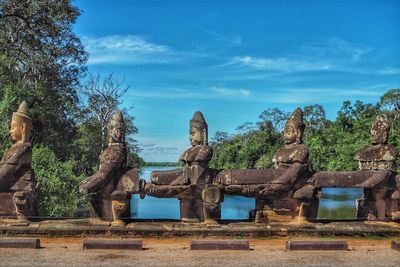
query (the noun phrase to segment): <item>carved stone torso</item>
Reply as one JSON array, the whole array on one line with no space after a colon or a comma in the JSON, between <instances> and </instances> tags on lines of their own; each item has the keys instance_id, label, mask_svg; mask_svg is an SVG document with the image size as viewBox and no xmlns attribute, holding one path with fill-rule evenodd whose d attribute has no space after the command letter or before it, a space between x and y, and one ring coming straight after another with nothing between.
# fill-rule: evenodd
<instances>
[{"instance_id":1,"label":"carved stone torso","mask_svg":"<svg viewBox=\"0 0 400 267\"><path fill-rule=\"evenodd\" d=\"M359 170L395 170L395 162L397 155L397 150L393 145L389 144L379 144L375 145L369 146L363 149L356 153L354 159L359 161Z\"/></svg>"},{"instance_id":2,"label":"carved stone torso","mask_svg":"<svg viewBox=\"0 0 400 267\"><path fill-rule=\"evenodd\" d=\"M107 175L108 182L105 187L100 191L106 192L110 192L114 191L119 181L122 176L126 171L126 150L124 144L117 144L113 145L109 145L103 152L100 157L100 168L99 172L103 174L99 175Z\"/></svg>"},{"instance_id":3,"label":"carved stone torso","mask_svg":"<svg viewBox=\"0 0 400 267\"><path fill-rule=\"evenodd\" d=\"M212 148L208 145L198 145L190 148L183 153L180 158L181 161L190 166L194 163L197 163L201 165L208 165L208 163L211 159L213 154L213 152Z\"/></svg>"},{"instance_id":4,"label":"carved stone torso","mask_svg":"<svg viewBox=\"0 0 400 267\"><path fill-rule=\"evenodd\" d=\"M113 163L117 165L121 166L121 168L125 168L126 162L126 150L124 145L119 143L117 144L112 144L107 147L100 156L100 164L109 163Z\"/></svg>"},{"instance_id":5,"label":"carved stone torso","mask_svg":"<svg viewBox=\"0 0 400 267\"><path fill-rule=\"evenodd\" d=\"M28 141L24 143L15 143L10 149L6 151L0 163L0 191L22 191L27 190L33 186L34 179L34 175L31 167L32 153L31 145Z\"/></svg>"},{"instance_id":6,"label":"carved stone torso","mask_svg":"<svg viewBox=\"0 0 400 267\"><path fill-rule=\"evenodd\" d=\"M0 166L3 166L3 164L31 164L32 154L31 143L26 142L24 143L16 143L11 146L5 153L2 158L0 162Z\"/></svg>"},{"instance_id":7,"label":"carved stone torso","mask_svg":"<svg viewBox=\"0 0 400 267\"><path fill-rule=\"evenodd\" d=\"M275 164L275 168L289 168L293 163L306 164L308 163L309 152L307 148L304 144L296 144L294 145L285 145L281 148L278 150L273 159L273 161Z\"/></svg>"}]
</instances>

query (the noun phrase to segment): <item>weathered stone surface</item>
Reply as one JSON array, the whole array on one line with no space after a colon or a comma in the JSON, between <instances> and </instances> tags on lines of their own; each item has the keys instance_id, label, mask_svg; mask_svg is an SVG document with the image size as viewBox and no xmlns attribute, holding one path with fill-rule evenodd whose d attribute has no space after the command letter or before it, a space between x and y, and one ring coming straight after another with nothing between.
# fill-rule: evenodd
<instances>
[{"instance_id":1,"label":"weathered stone surface","mask_svg":"<svg viewBox=\"0 0 400 267\"><path fill-rule=\"evenodd\" d=\"M26 217L36 215L36 207L35 203L36 197L36 187L35 176L31 166L32 156L32 151L30 141L30 133L32 121L29 116L28 105L24 100L19 107L17 112L13 112L11 124L11 138L15 143L5 153L0 162L0 188L1 198L5 200L0 202L0 216L9 217L17 216L18 220L27 222ZM12 203L14 207L9 204ZM8 197L10 199L4 199Z\"/></svg>"},{"instance_id":2,"label":"weathered stone surface","mask_svg":"<svg viewBox=\"0 0 400 267\"><path fill-rule=\"evenodd\" d=\"M306 184L307 180L311 176L308 164L309 152L307 148L303 143L303 134L305 126L303 122L303 113L299 107L292 114L285 125L284 134L284 139L285 145L277 151L273 159L276 170L271 170L274 174L272 179L257 193L258 188L252 186L248 189L243 190L243 194L249 195L249 190L256 198L256 209L258 209L255 218L256 222L271 221L275 220L279 221L286 220L290 221L294 217L298 215L300 202L294 201L298 205L290 206L290 209L283 209L274 206L281 200L293 198L296 191ZM317 210L313 210L308 212L309 213L316 214ZM269 214L269 220L267 217ZM314 199L309 200L313 201Z\"/></svg>"},{"instance_id":3,"label":"weathered stone surface","mask_svg":"<svg viewBox=\"0 0 400 267\"><path fill-rule=\"evenodd\" d=\"M150 236L205 237L203 236L248 237L289 236L379 236L387 237L392 236L397 238L400 234L400 224L396 223L370 222L332 222L300 224L286 223L271 223L267 224L263 223L222 221L219 225L212 225L193 223L183 223L175 221L163 222L158 222L140 221L130 223L123 227L116 229L110 226L110 223L98 220L80 219L72 219L68 220L54 220L39 222L33 222L29 225L25 226L13 226L10 224L0 223L0 234L4 235L27 236L25 235L46 236L50 235L63 236L78 236L85 235L106 237L113 236L129 237Z\"/></svg>"},{"instance_id":4,"label":"weathered stone surface","mask_svg":"<svg viewBox=\"0 0 400 267\"><path fill-rule=\"evenodd\" d=\"M109 143L107 148L103 152L100 157L100 169L92 176L85 179L80 185L80 192L85 194L92 193L90 201L93 208L93 217L99 217L104 220L113 221L113 225L124 225L122 219L129 217L129 206L130 194L140 192L138 172L136 169L126 169L127 159L125 140L125 125L121 112L118 112L112 116L108 126L108 139Z\"/></svg>"},{"instance_id":5,"label":"weathered stone surface","mask_svg":"<svg viewBox=\"0 0 400 267\"><path fill-rule=\"evenodd\" d=\"M104 221L97 219L76 219L74 220L60 220L52 221L54 220L40 222L35 232L37 234L50 235L48 234L55 235L62 235L69 236L85 234L103 234L108 232L110 228L110 222Z\"/></svg>"},{"instance_id":6,"label":"weathered stone surface","mask_svg":"<svg viewBox=\"0 0 400 267\"><path fill-rule=\"evenodd\" d=\"M201 222L203 221L216 223L219 218L221 213L220 204L223 198L220 191L219 186L212 186L215 182L216 171L209 169L208 164L211 159L213 152L212 148L208 144L208 126L202 113L198 111L194 113L193 117L190 121L189 139L192 146L181 154L180 160L184 165L183 169L179 169L167 171L154 171L151 175L151 182L145 185L145 193L148 195L163 198L167 198L174 197L180 199L180 217L182 222ZM217 194L219 201L215 201Z\"/></svg>"},{"instance_id":7,"label":"weathered stone surface","mask_svg":"<svg viewBox=\"0 0 400 267\"><path fill-rule=\"evenodd\" d=\"M269 183L275 180L285 173L287 171L284 169L226 169L219 172L216 179L221 184L225 186L236 185L243 185L260 184L260 185L264 184Z\"/></svg>"},{"instance_id":8,"label":"weathered stone surface","mask_svg":"<svg viewBox=\"0 0 400 267\"><path fill-rule=\"evenodd\" d=\"M151 183L157 185L169 185L179 177L183 175L183 169L173 169L175 170L157 171L153 171L151 174Z\"/></svg>"},{"instance_id":9,"label":"weathered stone surface","mask_svg":"<svg viewBox=\"0 0 400 267\"><path fill-rule=\"evenodd\" d=\"M328 172L323 171L316 173L313 177L315 180L315 187L319 188L328 187L353 188L371 188L384 181L389 178L392 173L389 171L371 171L333 172ZM368 180L375 175L378 179Z\"/></svg>"},{"instance_id":10,"label":"weathered stone surface","mask_svg":"<svg viewBox=\"0 0 400 267\"><path fill-rule=\"evenodd\" d=\"M39 239L27 238L8 238L6 239L0 239L0 248L25 248L36 249L40 248L40 241Z\"/></svg>"},{"instance_id":11,"label":"weathered stone surface","mask_svg":"<svg viewBox=\"0 0 400 267\"><path fill-rule=\"evenodd\" d=\"M289 250L348 250L348 246L347 241L287 241L286 244L286 248Z\"/></svg>"},{"instance_id":12,"label":"weathered stone surface","mask_svg":"<svg viewBox=\"0 0 400 267\"><path fill-rule=\"evenodd\" d=\"M387 144L390 125L385 115L380 115L376 119L371 129L371 145L357 152L354 159L359 161L359 170L347 172L330 172L322 171L315 174L310 178L307 185L297 191L294 196L297 199L306 199L316 194L321 188L328 187L355 188L364 188L364 193L362 199L357 200L357 215L358 219L379 220L383 221L387 219L397 220L397 216L399 209L399 202L398 183L395 172L396 168L395 161L396 163L397 151L393 145Z\"/></svg>"},{"instance_id":13,"label":"weathered stone surface","mask_svg":"<svg viewBox=\"0 0 400 267\"><path fill-rule=\"evenodd\" d=\"M190 243L190 250L249 250L250 248L249 241L247 240L192 240Z\"/></svg>"},{"instance_id":14,"label":"weathered stone surface","mask_svg":"<svg viewBox=\"0 0 400 267\"><path fill-rule=\"evenodd\" d=\"M125 240L105 239L86 239L83 243L83 249L95 249L116 250L142 250L143 248L143 244L142 240Z\"/></svg>"},{"instance_id":15,"label":"weathered stone surface","mask_svg":"<svg viewBox=\"0 0 400 267\"><path fill-rule=\"evenodd\" d=\"M397 157L397 151L394 146L388 143L388 138L390 129L390 125L385 114L378 115L374 123L371 128L371 145L359 151L355 154L354 159L359 161L360 165L360 170L395 170L395 161Z\"/></svg>"},{"instance_id":16,"label":"weathered stone surface","mask_svg":"<svg viewBox=\"0 0 400 267\"><path fill-rule=\"evenodd\" d=\"M15 211L15 207L12 198L14 193L0 193L0 219L7 218L12 218L16 217Z\"/></svg>"},{"instance_id":17,"label":"weathered stone surface","mask_svg":"<svg viewBox=\"0 0 400 267\"><path fill-rule=\"evenodd\" d=\"M398 241L392 241L391 244L391 248L394 250L400 251L400 242Z\"/></svg>"}]
</instances>

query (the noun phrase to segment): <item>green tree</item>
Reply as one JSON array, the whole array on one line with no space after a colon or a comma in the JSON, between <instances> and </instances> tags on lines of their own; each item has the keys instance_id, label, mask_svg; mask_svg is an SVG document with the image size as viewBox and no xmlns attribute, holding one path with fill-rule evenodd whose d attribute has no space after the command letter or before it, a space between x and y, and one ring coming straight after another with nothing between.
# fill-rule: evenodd
<instances>
[{"instance_id":1,"label":"green tree","mask_svg":"<svg viewBox=\"0 0 400 267\"><path fill-rule=\"evenodd\" d=\"M43 144L47 146L63 159L68 158L69 147L74 136L74 114L77 109L77 89L80 80L85 73L87 56L79 39L72 31L72 26L79 15L79 10L68 0L55 1L51 0L0 0L0 100L3 107L0 117L7 119L5 124L9 124L10 110L14 111L24 99L28 102L33 120L33 128L32 139L37 144ZM0 127L0 137L6 134L4 127Z\"/></svg>"},{"instance_id":2,"label":"green tree","mask_svg":"<svg viewBox=\"0 0 400 267\"><path fill-rule=\"evenodd\" d=\"M44 216L67 217L73 216L78 208L87 206L87 199L79 193L79 183L85 178L81 175L77 174L76 167L78 163L71 160L62 162L49 148L42 146L33 148L32 164L35 171L37 182L39 216Z\"/></svg>"},{"instance_id":3,"label":"green tree","mask_svg":"<svg viewBox=\"0 0 400 267\"><path fill-rule=\"evenodd\" d=\"M129 89L129 85L125 85L123 81L118 81L114 79L112 73L103 78L98 74L96 75L89 75L89 78L85 84L80 90L81 108L81 112L77 129L77 137L74 142L75 148L74 159L78 161L82 162L81 167L83 172L89 175L98 167L98 157L101 153L108 143L107 134L107 129L109 121L114 113L119 109L123 102L123 97ZM143 166L144 162L139 156L139 148L136 141L133 136L139 131L134 123L134 117L129 113L130 109L122 109L126 128L126 140L128 155L128 163L130 167L139 167Z\"/></svg>"},{"instance_id":4,"label":"green tree","mask_svg":"<svg viewBox=\"0 0 400 267\"><path fill-rule=\"evenodd\" d=\"M380 98L379 105L382 111L386 111L392 114L393 116L393 120L397 120L400 116L400 89L392 89L387 92Z\"/></svg>"}]
</instances>

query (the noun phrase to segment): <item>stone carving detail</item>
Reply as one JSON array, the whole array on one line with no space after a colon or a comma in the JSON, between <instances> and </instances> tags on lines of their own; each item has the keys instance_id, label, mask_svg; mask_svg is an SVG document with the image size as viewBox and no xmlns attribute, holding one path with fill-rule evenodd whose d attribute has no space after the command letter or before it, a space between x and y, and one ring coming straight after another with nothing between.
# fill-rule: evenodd
<instances>
[{"instance_id":1,"label":"stone carving detail","mask_svg":"<svg viewBox=\"0 0 400 267\"><path fill-rule=\"evenodd\" d=\"M94 217L98 217L104 220L111 221L113 225L124 225L123 218L129 217L129 201L131 197L130 193L135 193L139 192L139 182L137 169L127 169L127 154L125 140L125 126L122 113L117 111L112 117L108 126L108 147L104 150L100 156L100 168L95 174L81 182L80 187L80 192L84 194L91 194L90 200L94 213Z\"/></svg>"},{"instance_id":2,"label":"stone carving detail","mask_svg":"<svg viewBox=\"0 0 400 267\"><path fill-rule=\"evenodd\" d=\"M322 171L315 174L310 179L308 185L297 191L294 197L310 202L319 201L311 197L322 188L327 187L358 188L364 188L364 193L362 199L357 200L357 217L361 219L377 220L386 220L387 217L391 216L395 217L398 212L398 192L394 188L396 183L394 170L396 169L395 163L397 156L397 152L394 146L387 143L390 126L385 115L379 115L376 119L371 129L371 145L357 152L354 159L359 161L359 170L346 172L332 172Z\"/></svg>"},{"instance_id":3,"label":"stone carving detail","mask_svg":"<svg viewBox=\"0 0 400 267\"><path fill-rule=\"evenodd\" d=\"M182 221L187 222L195 222L204 221L207 223L216 223L216 220L220 218L220 204L222 200L222 195L218 186L214 185L215 170L209 169L208 164L212 157L213 152L212 148L208 145L208 126L202 113L197 110L190 121L189 131L191 147L181 154L180 160L184 165L184 169L179 169L168 171L154 171L151 175L151 183L147 184L145 190L148 195L159 197L175 197L180 199L180 216Z\"/></svg>"},{"instance_id":4,"label":"stone carving detail","mask_svg":"<svg viewBox=\"0 0 400 267\"><path fill-rule=\"evenodd\" d=\"M273 159L275 165L275 169L234 170L223 170L218 175L219 180L224 186L224 192L228 194L237 194L256 198L256 222L265 221L265 219L269 221L289 221L297 215L299 209L298 202L293 197L293 192L305 184L310 175L308 163L309 152L302 140L304 128L302 111L299 107L292 114L285 125L284 134L285 145L277 151Z\"/></svg>"},{"instance_id":5,"label":"stone carving detail","mask_svg":"<svg viewBox=\"0 0 400 267\"><path fill-rule=\"evenodd\" d=\"M24 100L20 105L17 111L12 114L10 134L14 143L9 150L6 151L0 163L0 216L8 217L17 215L17 220L27 222L27 216L32 216L36 215L36 207L35 203L36 197L36 192L35 175L31 165L32 159L32 152L30 140L30 133L32 125L32 121L29 115L28 106Z\"/></svg>"},{"instance_id":6,"label":"stone carving detail","mask_svg":"<svg viewBox=\"0 0 400 267\"><path fill-rule=\"evenodd\" d=\"M138 193L163 198L178 198L180 202L180 216L182 222L194 222L217 223L221 214L221 204L225 194L238 195L255 198L256 206L253 213L256 222L279 222L297 219L316 220L318 209L320 192L323 187L358 187L364 189L364 197L358 201L357 214L358 218L385 220L390 215L394 221L400 219L399 203L400 195L400 177L395 174L397 152L393 146L388 144L389 124L385 115L378 116L371 130L371 145L359 151L353 158L359 161L359 170L350 172L329 172L323 171L312 174L309 165L309 151L303 143L304 124L302 111L299 107L292 114L285 125L284 134L284 146L278 150L273 159L276 168L270 169L252 169L244 170L234 169L216 170L209 168L208 164L212 157L213 151L208 144L208 126L201 111L195 112L190 122L189 138L191 145L180 157L183 168L166 171L155 171L151 173L151 180L147 185L143 179L139 181L136 170L126 171L126 154L122 116L119 112L111 120L109 130L109 147L102 153L100 171L83 181L80 188L83 193L93 193L91 203L98 216L122 224L120 219L127 210L130 193Z\"/></svg>"}]
</instances>

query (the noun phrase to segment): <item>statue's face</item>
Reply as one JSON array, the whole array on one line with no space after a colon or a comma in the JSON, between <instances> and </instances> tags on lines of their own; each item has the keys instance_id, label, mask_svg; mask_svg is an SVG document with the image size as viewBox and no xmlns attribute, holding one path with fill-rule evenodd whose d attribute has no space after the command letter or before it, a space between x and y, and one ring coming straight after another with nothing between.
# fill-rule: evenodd
<instances>
[{"instance_id":1,"label":"statue's face","mask_svg":"<svg viewBox=\"0 0 400 267\"><path fill-rule=\"evenodd\" d=\"M204 141L203 134L201 130L197 128L192 127L190 130L190 142L192 146L194 146L202 144Z\"/></svg>"},{"instance_id":2,"label":"statue's face","mask_svg":"<svg viewBox=\"0 0 400 267\"><path fill-rule=\"evenodd\" d=\"M11 123L10 132L11 139L15 142L21 141L23 136L24 128L24 127L23 123L18 122L13 120Z\"/></svg>"},{"instance_id":3,"label":"statue's face","mask_svg":"<svg viewBox=\"0 0 400 267\"><path fill-rule=\"evenodd\" d=\"M287 124L284 131L284 140L285 144L292 144L296 142L297 133L293 125L291 124Z\"/></svg>"},{"instance_id":4,"label":"statue's face","mask_svg":"<svg viewBox=\"0 0 400 267\"><path fill-rule=\"evenodd\" d=\"M387 131L377 131L373 129L371 129L371 143L374 144L383 144L387 142L388 136Z\"/></svg>"},{"instance_id":5,"label":"statue's face","mask_svg":"<svg viewBox=\"0 0 400 267\"><path fill-rule=\"evenodd\" d=\"M117 128L111 127L109 127L108 134L108 139L109 143L122 143L123 141L124 135L123 130Z\"/></svg>"}]
</instances>

